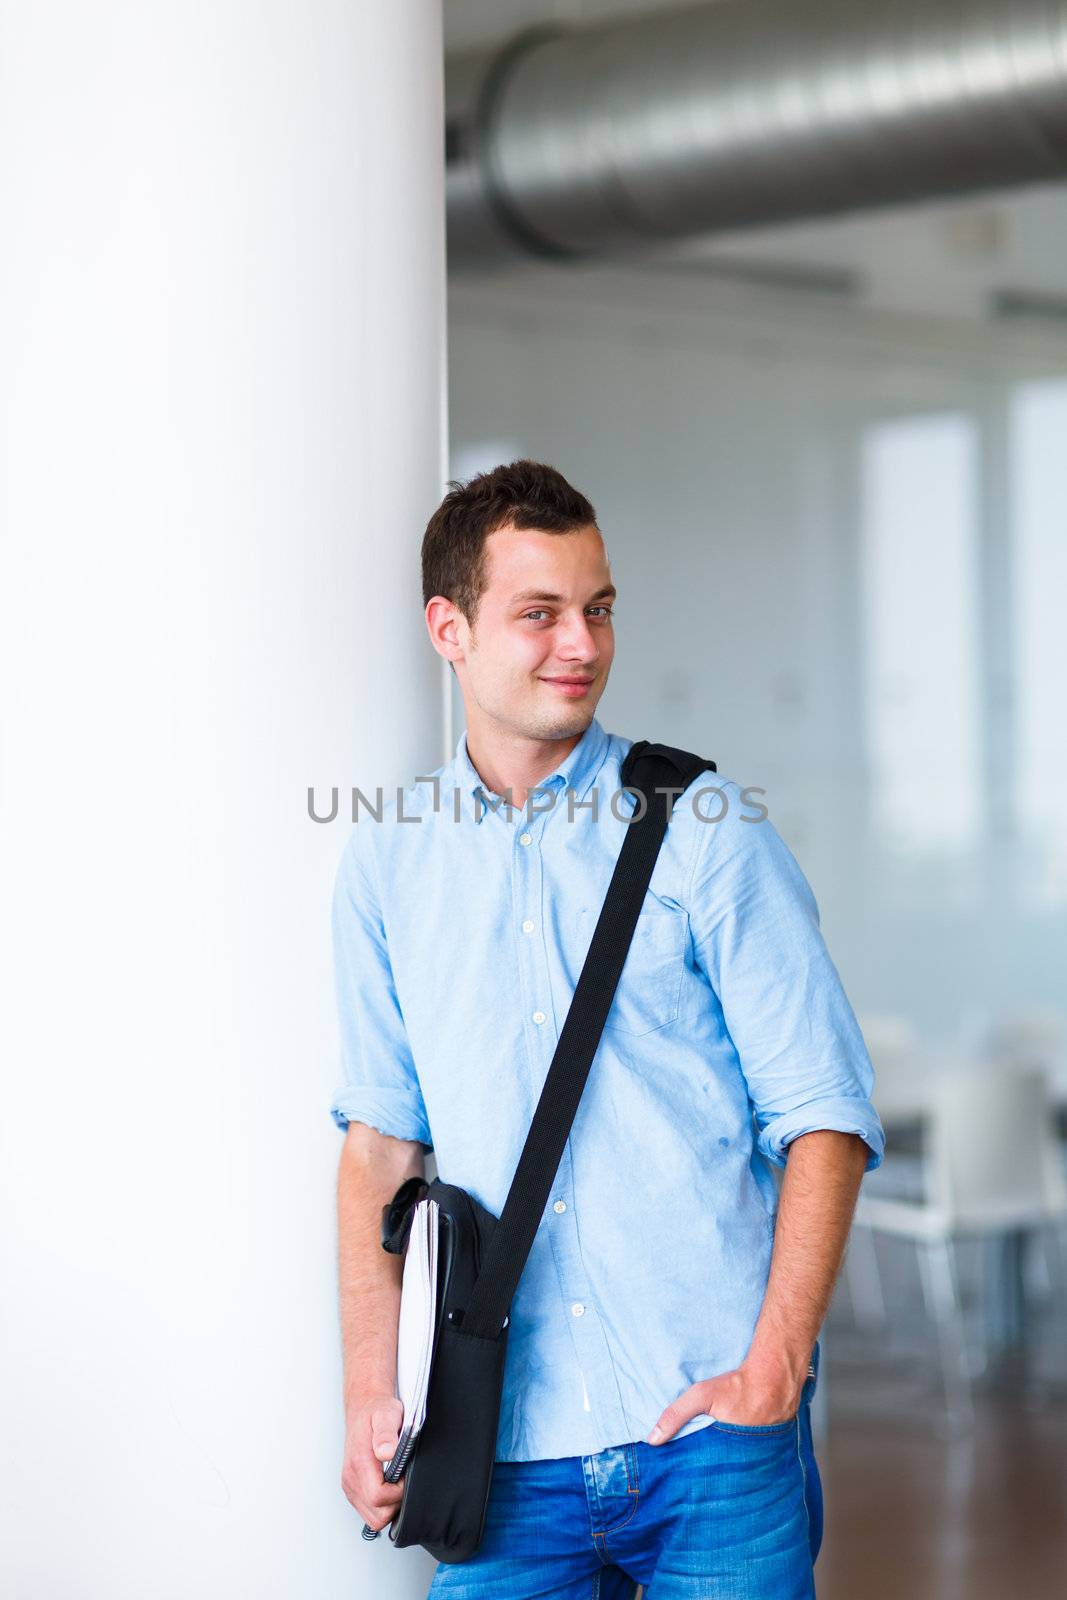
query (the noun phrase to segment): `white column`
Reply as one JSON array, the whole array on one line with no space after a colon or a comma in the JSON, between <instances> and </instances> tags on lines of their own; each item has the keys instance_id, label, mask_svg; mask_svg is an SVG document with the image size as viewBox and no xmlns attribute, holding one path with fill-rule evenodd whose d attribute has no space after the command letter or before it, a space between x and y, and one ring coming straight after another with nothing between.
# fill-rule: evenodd
<instances>
[{"instance_id":1,"label":"white column","mask_svg":"<svg viewBox=\"0 0 1067 1600\"><path fill-rule=\"evenodd\" d=\"M0 519L3 529L5 927L2 1140L4 1314L0 1320L5 1544L0 1585L9 1594L170 1600L424 1595L433 1562L421 1551L366 1544L340 1486L342 1427L333 1185L342 1140L327 1111L338 1070L328 922L333 872L350 824L310 822L305 791L405 783L442 759L440 669L422 624L418 542L445 479L442 50L439 0L127 0L0 4Z\"/></svg>"}]
</instances>

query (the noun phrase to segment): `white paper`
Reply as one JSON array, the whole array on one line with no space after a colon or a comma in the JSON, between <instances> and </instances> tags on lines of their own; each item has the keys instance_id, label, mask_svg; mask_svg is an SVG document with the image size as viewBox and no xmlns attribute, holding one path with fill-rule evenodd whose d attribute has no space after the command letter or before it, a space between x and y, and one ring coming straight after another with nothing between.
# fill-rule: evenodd
<instances>
[{"instance_id":1,"label":"white paper","mask_svg":"<svg viewBox=\"0 0 1067 1600\"><path fill-rule=\"evenodd\" d=\"M401 1454L410 1440L418 1435L425 1419L436 1316L439 1230L439 1208L436 1200L424 1198L415 1206L405 1253L398 1331L397 1388L404 1414L397 1455Z\"/></svg>"}]
</instances>

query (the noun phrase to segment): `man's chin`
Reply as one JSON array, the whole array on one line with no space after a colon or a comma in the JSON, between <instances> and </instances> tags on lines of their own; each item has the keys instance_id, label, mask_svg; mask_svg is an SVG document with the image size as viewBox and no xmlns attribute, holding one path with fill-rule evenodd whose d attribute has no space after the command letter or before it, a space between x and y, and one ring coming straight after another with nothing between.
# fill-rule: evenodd
<instances>
[{"instance_id":1,"label":"man's chin","mask_svg":"<svg viewBox=\"0 0 1067 1600\"><path fill-rule=\"evenodd\" d=\"M543 738L562 739L580 735L586 731L593 719L596 707L596 696L591 694L568 704L555 696L557 703L542 720L542 728L538 736Z\"/></svg>"}]
</instances>

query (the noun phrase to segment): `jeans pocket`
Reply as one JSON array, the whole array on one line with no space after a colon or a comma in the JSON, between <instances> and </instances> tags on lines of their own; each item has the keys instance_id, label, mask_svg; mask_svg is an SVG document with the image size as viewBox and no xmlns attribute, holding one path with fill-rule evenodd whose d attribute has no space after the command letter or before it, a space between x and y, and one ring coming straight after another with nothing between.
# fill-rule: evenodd
<instances>
[{"instance_id":1,"label":"jeans pocket","mask_svg":"<svg viewBox=\"0 0 1067 1600\"><path fill-rule=\"evenodd\" d=\"M788 1433L796 1429L798 1413L781 1422L767 1425L745 1425L722 1421L713 1417L710 1425L718 1430L741 1435L762 1436L770 1436Z\"/></svg>"}]
</instances>

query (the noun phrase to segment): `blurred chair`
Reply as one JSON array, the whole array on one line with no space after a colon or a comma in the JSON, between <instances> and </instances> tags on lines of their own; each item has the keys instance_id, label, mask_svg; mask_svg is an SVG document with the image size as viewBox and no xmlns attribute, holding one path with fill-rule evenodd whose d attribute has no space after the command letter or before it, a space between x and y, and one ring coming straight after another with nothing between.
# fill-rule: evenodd
<instances>
[{"instance_id":1,"label":"blurred chair","mask_svg":"<svg viewBox=\"0 0 1067 1600\"><path fill-rule=\"evenodd\" d=\"M917 1247L925 1304L936 1324L949 1414L972 1417L971 1368L956 1269L955 1242L961 1236L1002 1239L1062 1223L1067 1214L1067 1184L1058 1157L1047 1080L1040 1070L989 1062L955 1063L939 1070L929 1085L928 1127L924 1155L924 1199L917 1201L868 1192L861 1193L854 1220L853 1243L859 1242L861 1274L867 1251L873 1259L874 1236L880 1233L913 1241Z\"/></svg>"},{"instance_id":2,"label":"blurred chair","mask_svg":"<svg viewBox=\"0 0 1067 1600\"><path fill-rule=\"evenodd\" d=\"M865 1013L857 1017L875 1071L874 1103L887 1132L887 1146L882 1165L864 1179L864 1192L881 1196L916 1201L923 1199L923 1159L921 1154L895 1146L895 1131L903 1126L909 1132L926 1111L929 1077L914 1025L904 1015ZM856 1323L870 1327L886 1325L885 1297L873 1240L864 1232L854 1234L845 1258L844 1278Z\"/></svg>"},{"instance_id":3,"label":"blurred chair","mask_svg":"<svg viewBox=\"0 0 1067 1600\"><path fill-rule=\"evenodd\" d=\"M894 1123L913 1124L925 1113L929 1084L929 1065L912 1023L902 1016L883 1014L866 1014L858 1018L875 1073L874 1103L884 1124L891 1131ZM866 1191L882 1195L918 1199L922 1197L923 1170L921 1155L895 1148L890 1137L883 1163L865 1182Z\"/></svg>"},{"instance_id":4,"label":"blurred chair","mask_svg":"<svg viewBox=\"0 0 1067 1600\"><path fill-rule=\"evenodd\" d=\"M1015 1067L1040 1069L1045 1072L1052 1100L1058 1115L1058 1145L1061 1168L1067 1176L1067 1025L1067 1015L1053 1008L1034 1007L999 1014L983 1034L982 1047L985 1058ZM1027 1292L1034 1299L1049 1298L1055 1291L1054 1267L1046 1249L1041 1254L1033 1253L1026 1258L1029 1272Z\"/></svg>"},{"instance_id":5,"label":"blurred chair","mask_svg":"<svg viewBox=\"0 0 1067 1600\"><path fill-rule=\"evenodd\" d=\"M917 1040L915 1029L910 1019L898 1014L888 1013L864 1013L858 1019L863 1035L873 1059L876 1053L887 1058L905 1056L915 1047Z\"/></svg>"},{"instance_id":6,"label":"blurred chair","mask_svg":"<svg viewBox=\"0 0 1067 1600\"><path fill-rule=\"evenodd\" d=\"M989 1027L987 1038L987 1047L991 1056L1010 1059L1017 1064L1048 1067L1061 1059L1067 1047L1067 1016L1053 1009L1036 1007L1002 1015Z\"/></svg>"},{"instance_id":7,"label":"blurred chair","mask_svg":"<svg viewBox=\"0 0 1067 1600\"><path fill-rule=\"evenodd\" d=\"M984 1052L988 1059L1004 1061L1018 1067L1031 1067L1044 1069L1048 1078L1053 1099L1060 1107L1067 1107L1067 1016L1055 1009L1035 1007L998 1016L988 1029L983 1040Z\"/></svg>"}]
</instances>

